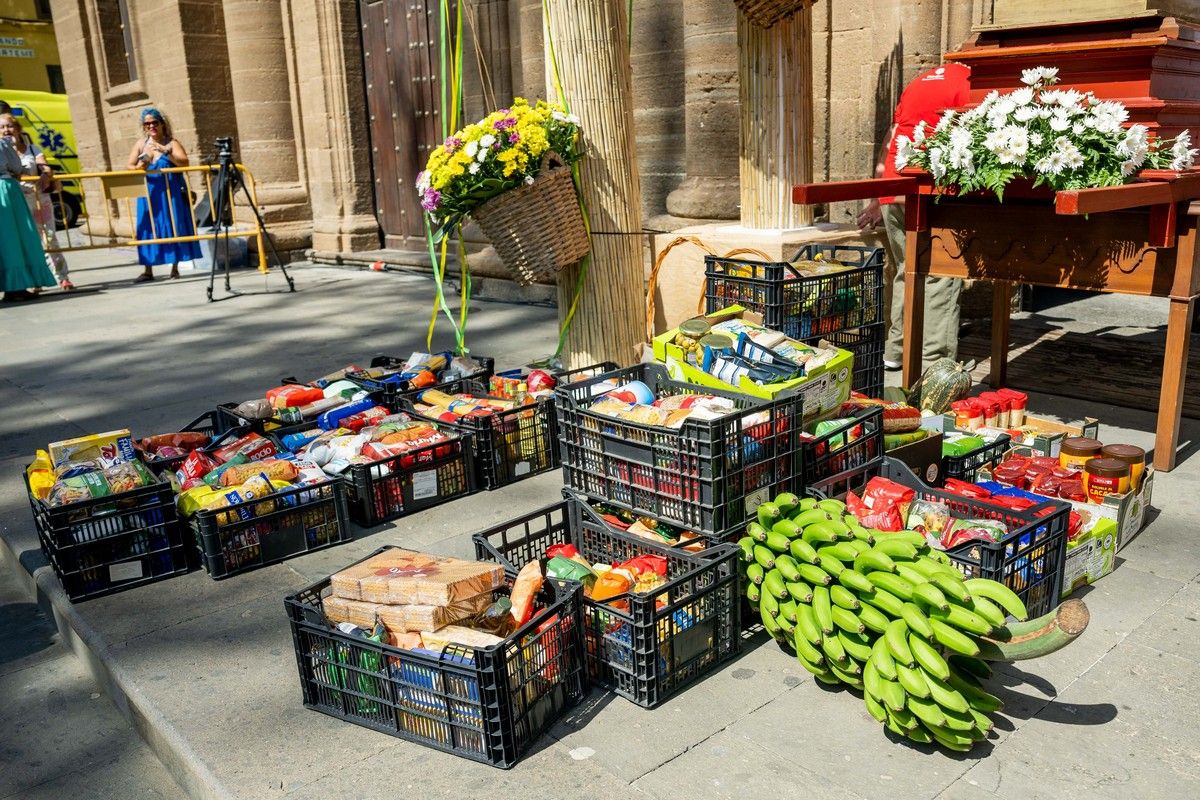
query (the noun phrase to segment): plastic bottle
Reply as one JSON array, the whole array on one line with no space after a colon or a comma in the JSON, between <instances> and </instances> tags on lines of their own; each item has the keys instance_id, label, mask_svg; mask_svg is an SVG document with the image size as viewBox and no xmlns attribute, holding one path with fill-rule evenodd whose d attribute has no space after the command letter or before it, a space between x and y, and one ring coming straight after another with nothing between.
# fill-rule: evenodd
<instances>
[{"instance_id":1,"label":"plastic bottle","mask_svg":"<svg viewBox=\"0 0 1200 800\"><path fill-rule=\"evenodd\" d=\"M368 397L352 401L338 408L322 413L317 419L319 427L325 430L330 430L337 427L341 420L367 410L375 406L375 401Z\"/></svg>"}]
</instances>

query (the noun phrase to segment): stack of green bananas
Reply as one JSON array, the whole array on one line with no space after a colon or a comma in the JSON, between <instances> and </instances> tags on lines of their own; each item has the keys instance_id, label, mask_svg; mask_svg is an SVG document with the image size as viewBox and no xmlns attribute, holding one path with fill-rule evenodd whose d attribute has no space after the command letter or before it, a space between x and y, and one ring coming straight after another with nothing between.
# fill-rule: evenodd
<instances>
[{"instance_id":1,"label":"stack of green bananas","mask_svg":"<svg viewBox=\"0 0 1200 800\"><path fill-rule=\"evenodd\" d=\"M988 715L1001 707L1000 700L981 689L980 680L991 675L989 664L980 658L982 637L1007 631L1006 612L1021 621L1028 616L1023 603L1009 588L988 579L965 579L944 553L929 548L922 534L913 531L883 532L863 527L840 501L803 498L787 493L761 505L739 544L746 578L745 593L771 636L794 649L801 665L825 684L843 683L862 691L868 712L895 734L964 752L986 737L993 725Z\"/></svg>"}]
</instances>

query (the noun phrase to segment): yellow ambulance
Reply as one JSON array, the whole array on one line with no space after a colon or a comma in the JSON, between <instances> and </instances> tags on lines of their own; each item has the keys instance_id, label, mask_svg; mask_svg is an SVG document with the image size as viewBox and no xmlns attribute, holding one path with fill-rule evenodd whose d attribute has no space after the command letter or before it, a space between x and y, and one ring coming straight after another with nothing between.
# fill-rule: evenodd
<instances>
[{"instance_id":1,"label":"yellow ambulance","mask_svg":"<svg viewBox=\"0 0 1200 800\"><path fill-rule=\"evenodd\" d=\"M60 173L76 173L80 171L80 164L66 95L34 91L23 91L0 88L0 99L9 104L25 131L36 145L42 149L48 162ZM68 227L74 227L82 213L79 191L72 181L64 181L60 204L56 194L56 217Z\"/></svg>"}]
</instances>

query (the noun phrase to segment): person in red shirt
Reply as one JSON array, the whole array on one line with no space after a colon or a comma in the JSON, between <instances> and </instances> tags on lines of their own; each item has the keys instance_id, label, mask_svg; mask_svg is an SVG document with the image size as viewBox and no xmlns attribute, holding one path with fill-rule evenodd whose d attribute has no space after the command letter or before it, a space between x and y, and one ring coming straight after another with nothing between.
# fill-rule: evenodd
<instances>
[{"instance_id":1,"label":"person in red shirt","mask_svg":"<svg viewBox=\"0 0 1200 800\"><path fill-rule=\"evenodd\" d=\"M902 92L886 142L875 168L876 178L897 176L896 155L897 141L900 135L912 139L918 123L924 121L931 129L947 110L960 108L968 104L970 70L966 66L950 63L923 72L915 77ZM886 253L894 271L884 358L885 369L899 369L902 361L905 260L904 198L885 197L870 201L857 217L860 229L874 228L882 221L886 234L884 241ZM957 358L961 280L949 278L926 278L923 363L928 364L941 357Z\"/></svg>"}]
</instances>

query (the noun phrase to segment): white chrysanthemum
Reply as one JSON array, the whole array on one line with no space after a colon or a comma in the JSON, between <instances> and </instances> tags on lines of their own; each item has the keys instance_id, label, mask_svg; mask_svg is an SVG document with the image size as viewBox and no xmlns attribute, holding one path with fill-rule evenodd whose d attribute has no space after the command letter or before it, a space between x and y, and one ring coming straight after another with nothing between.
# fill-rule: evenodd
<instances>
[{"instance_id":1,"label":"white chrysanthemum","mask_svg":"<svg viewBox=\"0 0 1200 800\"><path fill-rule=\"evenodd\" d=\"M899 136L896 140L896 152L894 164L895 168L899 170L909 165L917 152L912 140L905 136Z\"/></svg>"},{"instance_id":2,"label":"white chrysanthemum","mask_svg":"<svg viewBox=\"0 0 1200 800\"><path fill-rule=\"evenodd\" d=\"M424 170L419 173L416 183L416 188L418 193L422 193L431 186L431 174L428 170Z\"/></svg>"},{"instance_id":3,"label":"white chrysanthemum","mask_svg":"<svg viewBox=\"0 0 1200 800\"><path fill-rule=\"evenodd\" d=\"M524 180L525 184L530 185L534 184L534 179L532 175L527 175Z\"/></svg>"},{"instance_id":4,"label":"white chrysanthemum","mask_svg":"<svg viewBox=\"0 0 1200 800\"><path fill-rule=\"evenodd\" d=\"M1061 153L1054 151L1045 156L1034 164L1034 169L1040 173L1054 175L1061 173L1066 165L1065 159Z\"/></svg>"},{"instance_id":5,"label":"white chrysanthemum","mask_svg":"<svg viewBox=\"0 0 1200 800\"><path fill-rule=\"evenodd\" d=\"M1085 132L1086 128L1085 122L1077 121L1072 124L1072 133L1075 135L1081 135Z\"/></svg>"},{"instance_id":6,"label":"white chrysanthemum","mask_svg":"<svg viewBox=\"0 0 1200 800\"><path fill-rule=\"evenodd\" d=\"M945 131L954 121L956 116L956 111L952 110L948 110L941 116L934 129L936 134Z\"/></svg>"},{"instance_id":7,"label":"white chrysanthemum","mask_svg":"<svg viewBox=\"0 0 1200 800\"><path fill-rule=\"evenodd\" d=\"M1052 130L1056 132L1063 132L1067 130L1071 127L1071 122L1065 113L1054 113L1049 120L1049 125Z\"/></svg>"},{"instance_id":8,"label":"white chrysanthemum","mask_svg":"<svg viewBox=\"0 0 1200 800\"><path fill-rule=\"evenodd\" d=\"M1055 141L1055 152L1061 156L1065 165L1072 169L1082 166L1084 162L1083 155L1077 146L1067 136L1060 136Z\"/></svg>"},{"instance_id":9,"label":"white chrysanthemum","mask_svg":"<svg viewBox=\"0 0 1200 800\"><path fill-rule=\"evenodd\" d=\"M489 133L482 136L479 141L481 147L488 148L492 147L496 143L496 138L493 134Z\"/></svg>"},{"instance_id":10,"label":"white chrysanthemum","mask_svg":"<svg viewBox=\"0 0 1200 800\"><path fill-rule=\"evenodd\" d=\"M960 127L952 130L949 135L949 140L951 148L964 149L970 149L972 142L972 135L970 130Z\"/></svg>"},{"instance_id":11,"label":"white chrysanthemum","mask_svg":"<svg viewBox=\"0 0 1200 800\"><path fill-rule=\"evenodd\" d=\"M1037 67L1028 69L1022 71L1022 82L1028 86L1049 85L1055 83L1057 79L1058 69L1049 67Z\"/></svg>"},{"instance_id":12,"label":"white chrysanthemum","mask_svg":"<svg viewBox=\"0 0 1200 800\"><path fill-rule=\"evenodd\" d=\"M936 181L940 181L946 175L946 166L943 160L944 152L942 148L938 147L932 147L929 151L929 156L930 172Z\"/></svg>"},{"instance_id":13,"label":"white chrysanthemum","mask_svg":"<svg viewBox=\"0 0 1200 800\"><path fill-rule=\"evenodd\" d=\"M1122 140L1117 144L1116 149L1117 154L1124 156L1131 156L1140 150L1148 150L1148 129L1142 125L1133 125L1126 132Z\"/></svg>"},{"instance_id":14,"label":"white chrysanthemum","mask_svg":"<svg viewBox=\"0 0 1200 800\"><path fill-rule=\"evenodd\" d=\"M915 144L919 144L923 143L926 137L926 129L927 125L925 121L921 120L915 125L913 133L912 140Z\"/></svg>"},{"instance_id":15,"label":"white chrysanthemum","mask_svg":"<svg viewBox=\"0 0 1200 800\"><path fill-rule=\"evenodd\" d=\"M1054 110L1050 107L1044 106L1037 109L1037 116L1042 119L1048 119L1053 116Z\"/></svg>"},{"instance_id":16,"label":"white chrysanthemum","mask_svg":"<svg viewBox=\"0 0 1200 800\"><path fill-rule=\"evenodd\" d=\"M1033 102L1034 96L1034 92L1033 88L1026 86L1013 91L1009 96L1017 106L1026 106Z\"/></svg>"},{"instance_id":17,"label":"white chrysanthemum","mask_svg":"<svg viewBox=\"0 0 1200 800\"><path fill-rule=\"evenodd\" d=\"M1038 113L1036 108L1032 106L1026 105L1017 108L1013 116L1015 121L1022 123L1028 122L1037 117Z\"/></svg>"},{"instance_id":18,"label":"white chrysanthemum","mask_svg":"<svg viewBox=\"0 0 1200 800\"><path fill-rule=\"evenodd\" d=\"M978 107L981 113L985 111L1001 96L998 90L992 90L983 99Z\"/></svg>"},{"instance_id":19,"label":"white chrysanthemum","mask_svg":"<svg viewBox=\"0 0 1200 800\"><path fill-rule=\"evenodd\" d=\"M465 152L468 157L474 158L479 148L479 140L472 140L467 142L464 149Z\"/></svg>"},{"instance_id":20,"label":"white chrysanthemum","mask_svg":"<svg viewBox=\"0 0 1200 800\"><path fill-rule=\"evenodd\" d=\"M1029 134L1029 141L1031 146L1036 148L1041 146L1044 140L1044 139L1041 133L1032 130Z\"/></svg>"},{"instance_id":21,"label":"white chrysanthemum","mask_svg":"<svg viewBox=\"0 0 1200 800\"><path fill-rule=\"evenodd\" d=\"M474 175L478 173L480 169L480 163L471 163L467 169L469 174Z\"/></svg>"},{"instance_id":22,"label":"white chrysanthemum","mask_svg":"<svg viewBox=\"0 0 1200 800\"><path fill-rule=\"evenodd\" d=\"M1003 164L1010 164L1019 165L1024 163L1028 154L1029 142L1029 132L1024 126L1010 125L988 134L984 142L985 147L996 155L998 161Z\"/></svg>"},{"instance_id":23,"label":"white chrysanthemum","mask_svg":"<svg viewBox=\"0 0 1200 800\"><path fill-rule=\"evenodd\" d=\"M1190 147L1191 141L1189 131L1185 130L1177 136L1172 145L1171 150L1173 158L1170 166L1171 170L1184 170L1191 169L1194 165L1196 156L1199 151Z\"/></svg>"}]
</instances>

